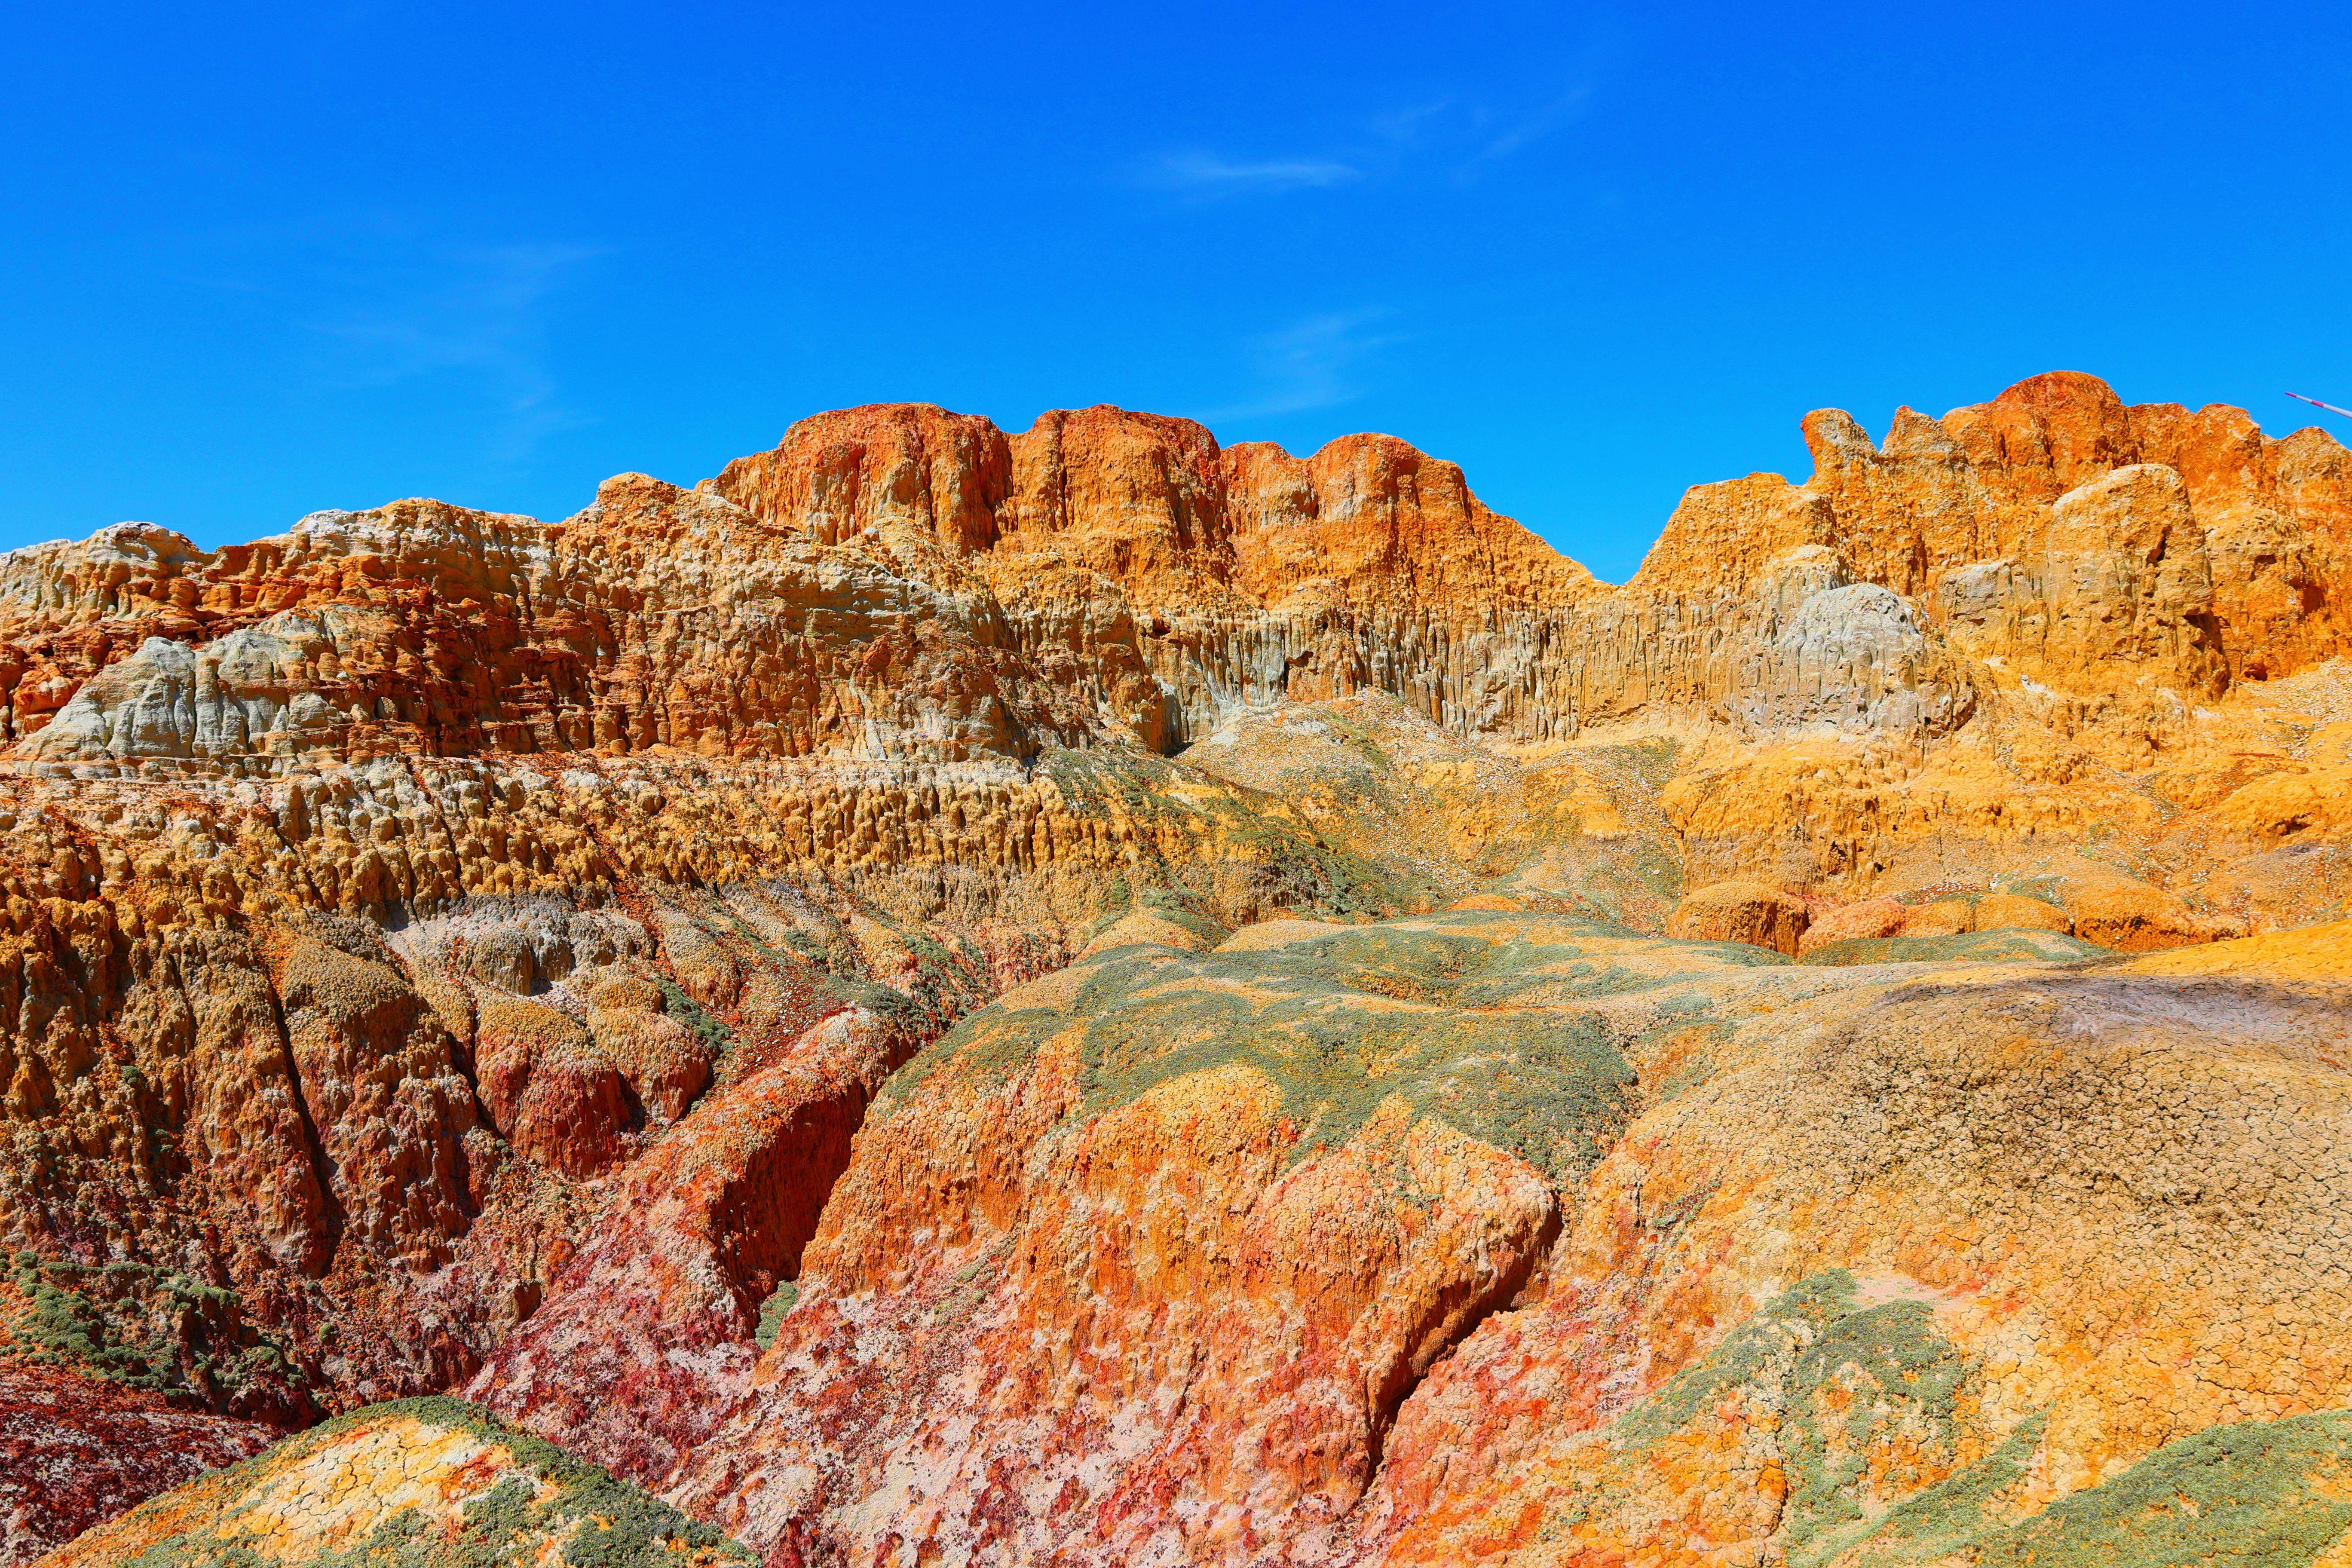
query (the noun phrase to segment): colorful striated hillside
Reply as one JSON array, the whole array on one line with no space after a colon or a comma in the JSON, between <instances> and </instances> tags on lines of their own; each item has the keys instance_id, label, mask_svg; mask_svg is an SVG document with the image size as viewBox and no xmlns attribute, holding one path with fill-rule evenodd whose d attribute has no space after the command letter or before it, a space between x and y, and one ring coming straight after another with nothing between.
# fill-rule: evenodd
<instances>
[{"instance_id":1,"label":"colorful striated hillside","mask_svg":"<svg viewBox=\"0 0 2352 1568\"><path fill-rule=\"evenodd\" d=\"M2272 439L2237 409L2125 405L2098 380L2062 372L1874 441L1843 412L1806 418L1815 472L1694 488L1631 584L1606 585L1472 496L1460 470L1385 436L1348 437L1307 458L1112 407L1048 415L1020 435L927 405L822 414L692 489L625 474L560 524L408 500L215 552L144 523L0 560L0 1562L684 1562L1838 1563L2352 1562L2352 454L2315 429Z\"/></svg>"}]
</instances>

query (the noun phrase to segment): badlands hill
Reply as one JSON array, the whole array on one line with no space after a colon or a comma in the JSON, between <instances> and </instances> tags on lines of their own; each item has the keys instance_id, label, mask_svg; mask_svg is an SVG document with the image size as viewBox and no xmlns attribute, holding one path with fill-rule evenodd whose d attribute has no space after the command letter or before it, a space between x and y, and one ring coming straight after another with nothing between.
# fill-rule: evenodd
<instances>
[{"instance_id":1,"label":"badlands hill","mask_svg":"<svg viewBox=\"0 0 2352 1568\"><path fill-rule=\"evenodd\" d=\"M1804 421L1815 472L1694 488L1631 584L1605 585L1474 497L1458 469L1387 437L1348 437L1307 458L1112 407L1047 415L1021 435L926 405L823 414L692 489L625 474L561 524L409 500L212 552L144 523L0 556L0 1563L2352 1563L2352 454L2315 429L2273 440L2237 409L2125 405L2094 377L2057 373L1935 420L1903 409L1882 443L1834 410Z\"/></svg>"}]
</instances>

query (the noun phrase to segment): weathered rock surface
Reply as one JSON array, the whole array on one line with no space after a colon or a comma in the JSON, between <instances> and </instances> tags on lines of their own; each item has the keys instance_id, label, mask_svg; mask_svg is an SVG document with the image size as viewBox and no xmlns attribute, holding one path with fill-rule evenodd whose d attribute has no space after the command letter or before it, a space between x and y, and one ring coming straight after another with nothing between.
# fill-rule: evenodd
<instances>
[{"instance_id":1,"label":"weathered rock surface","mask_svg":"<svg viewBox=\"0 0 2352 1568\"><path fill-rule=\"evenodd\" d=\"M1808 930L1810 917L1802 900L1783 891L1752 882L1715 883L1690 893L1677 905L1668 923L1667 934L1683 940L1738 942L1795 956Z\"/></svg>"},{"instance_id":2,"label":"weathered rock surface","mask_svg":"<svg viewBox=\"0 0 2352 1568\"><path fill-rule=\"evenodd\" d=\"M2272 440L2234 410L2125 405L2092 377L2058 374L1873 442L1843 413L1807 419L1815 472L1694 489L1633 583L1611 588L1476 501L1459 470L1387 437L1349 437L1307 458L1110 407L1047 415L1020 435L925 405L824 414L693 489L624 474L560 524L408 500L212 552L144 523L0 557L0 1178L10 1397L37 1436L0 1465L17 1542L54 1543L212 1460L373 1402L457 1389L789 1561L1264 1560L1933 1561L2099 1542L2146 1556L2263 1530L2333 1541L2340 1373L2324 1316L2347 1258L2332 1215L2341 941L2298 931L2352 905L2352 457L2316 430ZM425 1561L502 1482L465 1457L349 1471L352 1497L418 1487ZM118 1447L62 1485L44 1455ZM270 1518L311 1470L269 1471ZM357 1547L295 1532L289 1561Z\"/></svg>"},{"instance_id":3,"label":"weathered rock surface","mask_svg":"<svg viewBox=\"0 0 2352 1568\"><path fill-rule=\"evenodd\" d=\"M1124 947L1004 996L916 1060L867 1124L739 1408L661 1486L776 1560L1588 1561L1938 1561L1974 1543L2104 1551L2128 1562L2255 1538L2334 1542L2352 1530L2326 1478L2352 1453L2352 1351L2332 1329L2345 1250L2341 1160L2308 1161L2343 1138L2339 1057L2352 1038L2341 981L2305 979L2289 945L2263 974L2221 984L2028 963L1811 968L1532 913L1466 912L1328 931L1214 956ZM2221 1514L2148 1507L2154 1477Z\"/></svg>"},{"instance_id":4,"label":"weathered rock surface","mask_svg":"<svg viewBox=\"0 0 2352 1568\"><path fill-rule=\"evenodd\" d=\"M291 1568L328 1563L398 1563L424 1568L467 1568L484 1563L608 1563L614 1568L711 1568L751 1561L749 1552L607 1474L453 1399L395 1402L340 1417L242 1463L197 1479L89 1533L47 1560L58 1568L99 1568L129 1562L184 1563L193 1568Z\"/></svg>"},{"instance_id":5,"label":"weathered rock surface","mask_svg":"<svg viewBox=\"0 0 2352 1568\"><path fill-rule=\"evenodd\" d=\"M280 1435L261 1424L173 1409L164 1400L105 1380L11 1366L0 1369L0 1564L28 1564L154 1494L256 1453Z\"/></svg>"},{"instance_id":6,"label":"weathered rock surface","mask_svg":"<svg viewBox=\"0 0 2352 1568\"><path fill-rule=\"evenodd\" d=\"M1495 952L1482 916L1448 916L1400 927L1345 928L1227 956L1125 946L1012 993L917 1060L868 1124L802 1267L796 1296L739 1410L664 1484L751 1542L826 1542L849 1553L1126 1560L1216 1558L1333 1525L1363 1494L1400 1397L1470 1326L1521 1289L1558 1226L1559 1204L1622 1122L1631 1071L1604 1033L1542 1005L1546 984L1584 953L1559 943ZM1460 1011L1464 971L1479 973L1475 1022Z\"/></svg>"},{"instance_id":7,"label":"weathered rock surface","mask_svg":"<svg viewBox=\"0 0 2352 1568\"><path fill-rule=\"evenodd\" d=\"M2341 985L2305 979L2292 943L2231 984L2184 984L2154 972L1968 972L1856 989L1736 1027L1677 1072L1593 1174L1591 1197L1552 1258L1544 1300L1486 1323L1402 1412L1378 1500L1357 1539L1386 1561L1727 1555L1807 1562L2219 1561L2268 1541L2285 1561L2313 1562L2352 1526L2326 1481L2343 1451L2347 1346L2331 1316L2340 1285ZM1971 1130L1958 1142L1925 1131L1940 1123Z\"/></svg>"},{"instance_id":8,"label":"weathered rock surface","mask_svg":"<svg viewBox=\"0 0 2352 1568\"><path fill-rule=\"evenodd\" d=\"M1912 910L1900 900L1889 896L1856 901L1820 912L1811 912L1794 950L1801 955L1833 942L1892 938L1900 935Z\"/></svg>"},{"instance_id":9,"label":"weathered rock surface","mask_svg":"<svg viewBox=\"0 0 2352 1568\"><path fill-rule=\"evenodd\" d=\"M1738 591L1776 550L1834 543L1859 576L1912 597L1969 653L2005 657L2053 686L2104 694L2152 679L2176 690L2215 689L2231 679L2267 679L2341 653L2352 607L2346 596L2352 466L2342 447L2315 428L2273 441L2240 409L2124 405L2103 382L2071 372L2021 382L1990 404L1957 410L1937 421L1900 409L1882 446L1841 411L1820 411L1804 421L1816 473L1801 488L1765 475L1691 491L1645 563L1636 584Z\"/></svg>"}]
</instances>

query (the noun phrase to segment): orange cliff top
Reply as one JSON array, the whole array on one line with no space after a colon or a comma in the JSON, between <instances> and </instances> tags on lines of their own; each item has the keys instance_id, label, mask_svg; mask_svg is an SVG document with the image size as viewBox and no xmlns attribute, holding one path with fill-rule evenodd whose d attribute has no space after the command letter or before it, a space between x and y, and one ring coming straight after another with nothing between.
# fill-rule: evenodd
<instances>
[{"instance_id":1,"label":"orange cliff top","mask_svg":"<svg viewBox=\"0 0 2352 1568\"><path fill-rule=\"evenodd\" d=\"M2158 464L2176 470L2200 521L2231 521L2259 511L2276 528L2302 535L2339 568L2352 553L2352 454L2316 426L2269 439L2244 410L2216 404L2193 412L2178 404L2127 405L2099 377L2058 371L2020 381L1989 403L1959 407L1936 420L1900 407L1881 447L1843 410L1815 410L1801 422L1815 473L1801 486L1766 473L1691 488L1630 585L1655 592L1742 591L1768 562L1787 550L1812 543L1837 549L1858 576L1916 595L1954 567L2012 554L2030 542L2041 514L2067 492L2130 465Z\"/></svg>"},{"instance_id":2,"label":"orange cliff top","mask_svg":"<svg viewBox=\"0 0 2352 1568\"><path fill-rule=\"evenodd\" d=\"M1263 441L1224 447L1199 423L1105 406L1043 413L1028 430L1008 436L987 420L924 405L877 405L822 414L794 424L775 449L736 460L704 487L761 517L834 543L861 535L911 542L1026 574L1056 563L1114 580L1145 609L1241 608L1272 605L1307 584L1327 584L1351 599L1474 600L1526 607L1571 601L1602 588L1591 574L1473 496L1460 469L1390 436L1343 436L1305 459Z\"/></svg>"},{"instance_id":3,"label":"orange cliff top","mask_svg":"<svg viewBox=\"0 0 2352 1568\"><path fill-rule=\"evenodd\" d=\"M692 556L713 572L741 557L855 543L944 587L985 587L1035 602L1087 600L1099 579L1117 584L1138 615L1246 614L1300 595L1395 611L1556 611L1613 590L1471 491L1460 468L1387 435L1346 435L1303 458L1265 441L1223 447L1199 423L1107 406L1046 412L1019 434L929 405L891 403L830 411L796 422L775 448L737 459L690 491L635 473L605 481L592 507L556 525L418 500L306 519L289 533L211 552L152 524L118 524L82 542L37 545L0 557L0 619L16 637L127 616L169 637L208 637L276 610L367 597L375 578L425 584L447 605L514 595L552 553L658 578ZM1802 485L1764 473L1691 488L1627 588L1643 595L1719 597L1748 594L1769 562L1801 545L1833 552L1843 575L1927 599L1950 573L2047 546L2053 503L2101 478L2146 464L2171 468L2210 550L2217 585L2241 557L2232 610L2262 644L2240 673L2280 673L2323 657L2352 633L2326 585L2352 574L2352 454L2315 427L2272 440L2238 408L2125 404L2097 377L2059 371L1933 420L1900 408L1882 446L1842 410L1819 410L1802 421L1815 471ZM2116 503L2168 505L2160 484Z\"/></svg>"}]
</instances>

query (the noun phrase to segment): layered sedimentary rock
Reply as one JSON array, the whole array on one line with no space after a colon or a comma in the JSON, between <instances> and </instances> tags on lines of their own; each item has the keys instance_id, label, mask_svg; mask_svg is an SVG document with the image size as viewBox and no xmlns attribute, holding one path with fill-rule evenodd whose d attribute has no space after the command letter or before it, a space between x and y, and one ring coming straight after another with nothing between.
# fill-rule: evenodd
<instances>
[{"instance_id":1,"label":"layered sedimentary rock","mask_svg":"<svg viewBox=\"0 0 2352 1568\"><path fill-rule=\"evenodd\" d=\"M1700 713L1760 734L1811 726L1933 736L1965 721L1992 665L2067 695L2063 722L2100 724L2080 700L2194 702L2341 654L2351 628L2340 587L2352 536L2352 458L2316 430L2273 442L2234 409L2127 408L2093 378L2056 374L1936 422L1902 411L1884 449L1833 410L1807 420L1817 471L1803 487L1764 475L1692 490L1629 590L1613 593L1471 497L1458 470L1387 437L1349 437L1302 461L1259 444L1223 450L1198 426L1107 408L1048 416L1013 437L974 417L895 405L817 416L694 491L625 475L560 526L422 502L307 518L288 536L212 553L141 524L13 555L0 599L16 612L9 723L33 758L241 758L390 745L427 751L690 748L713 755L1027 756L1108 726L1159 750L1205 732L1236 700L1386 690L1451 726L1535 740L1640 713Z\"/></svg>"},{"instance_id":2,"label":"layered sedimentary rock","mask_svg":"<svg viewBox=\"0 0 2352 1568\"><path fill-rule=\"evenodd\" d=\"M1448 928L1355 931L1296 921L1306 942L1185 957L1160 946L1123 946L1013 993L918 1062L863 1132L746 1399L677 1475L691 1507L725 1511L749 1541L839 1540L849 1551L1101 1559L1194 1558L1330 1525L1360 1496L1399 1398L1465 1329L1521 1288L1559 1222L1554 1186L1576 1182L1621 1125L1631 1073L1605 1036L1540 1010L1493 1010L1465 1028L1452 975L1480 944L1448 942ZM1488 1008L1544 978L1530 963L1478 987ZM871 1437L851 1448L835 1436L852 1422Z\"/></svg>"},{"instance_id":3,"label":"layered sedimentary rock","mask_svg":"<svg viewBox=\"0 0 2352 1568\"><path fill-rule=\"evenodd\" d=\"M599 1470L452 1399L409 1401L337 1419L256 1458L197 1479L89 1533L47 1560L61 1568L157 1561L205 1568L383 1562L429 1568L466 1568L483 1563L563 1562L625 1568L712 1568L751 1561L741 1548Z\"/></svg>"},{"instance_id":4,"label":"layered sedimentary rock","mask_svg":"<svg viewBox=\"0 0 2352 1568\"><path fill-rule=\"evenodd\" d=\"M1605 585L1475 500L1459 470L1385 436L1349 437L1307 458L1111 407L1047 415L1023 434L924 405L823 414L693 489L624 474L562 523L412 500L212 552L144 523L0 557L0 1175L10 1417L40 1450L118 1446L116 1461L65 1478L11 1450L0 1470L21 1558L213 1463L371 1403L457 1390L737 1535L770 1561L1362 1561L1519 1554L1549 1560L1931 1561L2095 1540L2189 1552L2239 1527L2333 1542L2340 1368L2309 1323L2351 1263L2332 1220L2341 937L2297 931L2352 907L2352 458L2317 431L2271 440L2235 410L2126 406L2091 377L2056 374L1873 442L1842 413L1807 420L1816 472L1694 489L1631 584ZM278 1449L250 1498L202 1481L141 1544L226 1553L474 1551L471 1519L508 1516L512 1434L409 1406ZM442 1499L248 1543L220 1520L299 1515L301 1476L337 1474L352 1494ZM541 1475L512 1549L572 1551Z\"/></svg>"},{"instance_id":5,"label":"layered sedimentary rock","mask_svg":"<svg viewBox=\"0 0 2352 1568\"><path fill-rule=\"evenodd\" d=\"M2125 405L2103 382L2076 373L2052 373L2017 384L1989 404L1958 410L1937 420L1900 409L1882 447L1841 410L1815 412L1803 424L1816 472L1801 488L1765 476L1692 490L1645 563L1635 585L1738 592L1775 552L1805 545L1834 545L1861 576L1916 599L1970 652L2017 660L2053 685L2101 693L2147 676L2174 689L2217 690L2232 679L2268 679L2342 653L2348 623L2343 574L2352 563L2352 466L2342 446L2315 428L2274 441L2238 408Z\"/></svg>"}]
</instances>

